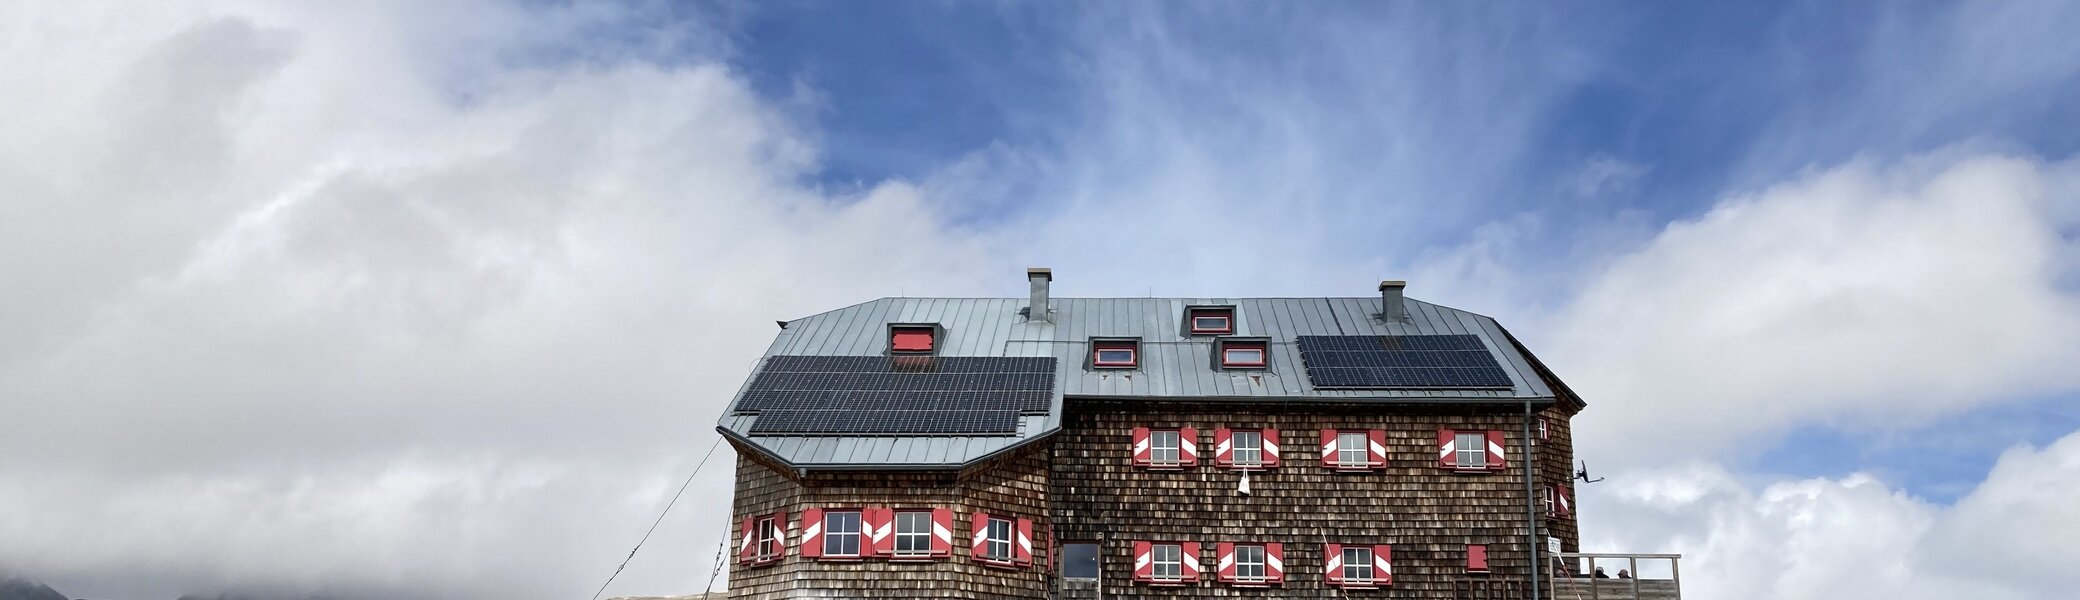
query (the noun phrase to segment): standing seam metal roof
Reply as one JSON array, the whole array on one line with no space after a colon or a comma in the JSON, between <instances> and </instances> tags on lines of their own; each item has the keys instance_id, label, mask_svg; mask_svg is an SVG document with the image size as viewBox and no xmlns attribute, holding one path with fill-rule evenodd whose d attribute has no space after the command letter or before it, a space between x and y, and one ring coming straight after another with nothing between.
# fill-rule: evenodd
<instances>
[{"instance_id":1,"label":"standing seam metal roof","mask_svg":"<svg viewBox=\"0 0 2080 600\"><path fill-rule=\"evenodd\" d=\"M1490 317L1407 298L1408 320L1388 323L1379 317L1380 298L1052 298L1049 321L1031 321L1024 316L1024 298L884 298L788 322L764 355L884 356L888 325L898 323L938 323L945 331L936 348L939 356L1049 356L1057 358L1056 391L1048 414L1022 416L1016 436L852 436L750 435L756 415L735 415L741 388L717 426L722 432L797 468L917 469L960 467L1045 436L1059 428L1063 398L1172 398L1318 402L1515 402L1555 399L1555 393L1505 331ZM1316 388L1308 381L1295 340L1302 335L1417 335L1464 334L1479 336L1513 382L1510 389L1337 390ZM1266 338L1270 343L1267 369L1220 371L1212 357L1217 337ZM1088 341L1096 336L1140 339L1140 364L1133 370L1094 370L1087 368ZM1235 332L1228 336L1190 336L1184 325L1188 306L1235 306Z\"/></svg>"}]
</instances>

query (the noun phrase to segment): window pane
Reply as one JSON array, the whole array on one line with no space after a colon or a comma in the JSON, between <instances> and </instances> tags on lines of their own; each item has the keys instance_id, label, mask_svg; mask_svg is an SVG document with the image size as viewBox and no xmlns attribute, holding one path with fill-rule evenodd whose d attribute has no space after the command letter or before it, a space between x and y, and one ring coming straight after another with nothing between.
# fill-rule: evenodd
<instances>
[{"instance_id":1,"label":"window pane","mask_svg":"<svg viewBox=\"0 0 2080 600\"><path fill-rule=\"evenodd\" d=\"M987 558L999 560L1010 560L1013 556L1011 549L1013 524L1010 520L993 518L988 521L987 530L987 541L985 553Z\"/></svg>"},{"instance_id":2,"label":"window pane","mask_svg":"<svg viewBox=\"0 0 2080 600\"><path fill-rule=\"evenodd\" d=\"M1236 577L1246 580L1262 580L1265 576L1265 548L1261 546L1237 546L1236 551Z\"/></svg>"},{"instance_id":3,"label":"window pane","mask_svg":"<svg viewBox=\"0 0 2080 600\"><path fill-rule=\"evenodd\" d=\"M860 514L856 512L833 512L825 514L824 554L846 556L859 554L860 534Z\"/></svg>"},{"instance_id":4,"label":"window pane","mask_svg":"<svg viewBox=\"0 0 2080 600\"><path fill-rule=\"evenodd\" d=\"M1231 458L1235 464L1245 466L1254 466L1261 463L1261 433L1256 431L1239 431L1231 433Z\"/></svg>"},{"instance_id":5,"label":"window pane","mask_svg":"<svg viewBox=\"0 0 2080 600\"><path fill-rule=\"evenodd\" d=\"M1126 349L1102 349L1097 351L1097 362L1105 364L1131 364L1134 358L1133 351Z\"/></svg>"},{"instance_id":6,"label":"window pane","mask_svg":"<svg viewBox=\"0 0 2080 600\"><path fill-rule=\"evenodd\" d=\"M1340 433L1338 437L1339 463L1348 466L1361 466L1369 464L1369 460L1366 435L1362 433Z\"/></svg>"},{"instance_id":7,"label":"window pane","mask_svg":"<svg viewBox=\"0 0 2080 600\"><path fill-rule=\"evenodd\" d=\"M931 516L929 512L914 511L897 513L895 527L895 545L897 554L926 554L930 553Z\"/></svg>"},{"instance_id":8,"label":"window pane","mask_svg":"<svg viewBox=\"0 0 2080 600\"><path fill-rule=\"evenodd\" d=\"M1163 579L1173 579L1181 577L1181 547L1177 545L1156 545L1153 549L1153 560L1154 576Z\"/></svg>"},{"instance_id":9,"label":"window pane","mask_svg":"<svg viewBox=\"0 0 2080 600\"><path fill-rule=\"evenodd\" d=\"M1485 467L1487 458L1485 433L1458 433L1454 446L1456 453L1458 466L1465 467Z\"/></svg>"},{"instance_id":10,"label":"window pane","mask_svg":"<svg viewBox=\"0 0 2080 600\"><path fill-rule=\"evenodd\" d=\"M1224 316L1199 316L1194 318L1193 328L1198 331L1224 331L1228 329L1228 318Z\"/></svg>"},{"instance_id":11,"label":"window pane","mask_svg":"<svg viewBox=\"0 0 2080 600\"><path fill-rule=\"evenodd\" d=\"M1224 353L1224 363L1231 365L1252 365L1264 363L1263 350L1254 348L1227 348Z\"/></svg>"},{"instance_id":12,"label":"window pane","mask_svg":"<svg viewBox=\"0 0 2080 600\"><path fill-rule=\"evenodd\" d=\"M1064 578L1087 579L1096 579L1099 575L1099 545L1092 543L1070 543L1063 546L1063 574Z\"/></svg>"},{"instance_id":13,"label":"window pane","mask_svg":"<svg viewBox=\"0 0 2080 600\"><path fill-rule=\"evenodd\" d=\"M1151 460L1157 464L1176 464L1180 462L1180 433L1176 431L1155 431L1150 433L1151 453Z\"/></svg>"},{"instance_id":14,"label":"window pane","mask_svg":"<svg viewBox=\"0 0 2080 600\"><path fill-rule=\"evenodd\" d=\"M1372 553L1370 549L1352 548L1345 548L1344 553L1344 576L1347 582L1368 582L1373 578L1372 569Z\"/></svg>"}]
</instances>

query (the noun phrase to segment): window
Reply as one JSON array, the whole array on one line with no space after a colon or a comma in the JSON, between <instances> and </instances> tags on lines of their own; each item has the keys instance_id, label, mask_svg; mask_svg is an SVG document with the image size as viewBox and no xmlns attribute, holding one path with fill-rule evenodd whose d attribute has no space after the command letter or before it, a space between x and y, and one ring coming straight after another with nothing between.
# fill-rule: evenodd
<instances>
[{"instance_id":1,"label":"window","mask_svg":"<svg viewBox=\"0 0 2080 600\"><path fill-rule=\"evenodd\" d=\"M993 561L1008 562L1014 560L1012 539L1014 525L1011 520L991 517L987 520L985 553L982 558Z\"/></svg>"},{"instance_id":2,"label":"window","mask_svg":"<svg viewBox=\"0 0 2080 600\"><path fill-rule=\"evenodd\" d=\"M823 556L834 557L859 556L861 540L861 513L856 511L828 512L824 514L824 529Z\"/></svg>"},{"instance_id":3,"label":"window","mask_svg":"<svg viewBox=\"0 0 2080 600\"><path fill-rule=\"evenodd\" d=\"M1556 506L1555 488L1548 486L1543 491L1542 502L1543 500L1544 514L1550 516L1557 515Z\"/></svg>"},{"instance_id":4,"label":"window","mask_svg":"<svg viewBox=\"0 0 2080 600\"><path fill-rule=\"evenodd\" d=\"M1234 431L1230 436L1232 463L1237 466L1250 467L1262 466L1262 433L1258 431Z\"/></svg>"},{"instance_id":5,"label":"window","mask_svg":"<svg viewBox=\"0 0 2080 600\"><path fill-rule=\"evenodd\" d=\"M1177 580L1182 578L1182 553L1181 546L1176 544L1158 544L1153 546L1153 577L1158 580Z\"/></svg>"},{"instance_id":6,"label":"window","mask_svg":"<svg viewBox=\"0 0 2080 600\"><path fill-rule=\"evenodd\" d=\"M1250 582L1262 582L1266 580L1266 547L1261 545L1241 545L1235 547L1236 575L1237 581Z\"/></svg>"},{"instance_id":7,"label":"window","mask_svg":"<svg viewBox=\"0 0 2080 600\"><path fill-rule=\"evenodd\" d=\"M1063 569L1062 576L1067 579L1079 579L1094 580L1099 577L1099 545L1094 543L1068 543L1063 545Z\"/></svg>"},{"instance_id":8,"label":"window","mask_svg":"<svg viewBox=\"0 0 2080 600\"><path fill-rule=\"evenodd\" d=\"M896 326L891 328L891 343L890 347L893 352L910 353L931 353L934 349L934 338L935 328L928 326Z\"/></svg>"},{"instance_id":9,"label":"window","mask_svg":"<svg viewBox=\"0 0 2080 600\"><path fill-rule=\"evenodd\" d=\"M759 519L756 526L757 543L756 556L758 560L770 560L779 556L780 546L780 532L777 520L773 516Z\"/></svg>"},{"instance_id":10,"label":"window","mask_svg":"<svg viewBox=\"0 0 2080 600\"><path fill-rule=\"evenodd\" d=\"M1197 335L1217 335L1234 333L1233 307L1196 307L1188 310L1190 333Z\"/></svg>"},{"instance_id":11,"label":"window","mask_svg":"<svg viewBox=\"0 0 2080 600\"><path fill-rule=\"evenodd\" d=\"M1181 465L1180 451L1181 439L1179 430L1159 430L1150 432L1151 464L1158 466L1177 466Z\"/></svg>"},{"instance_id":12,"label":"window","mask_svg":"<svg viewBox=\"0 0 2080 600\"><path fill-rule=\"evenodd\" d=\"M1111 340L1109 341L1094 341L1092 362L1093 366L1103 368L1131 368L1136 366L1138 342L1131 340Z\"/></svg>"},{"instance_id":13,"label":"window","mask_svg":"<svg viewBox=\"0 0 2080 600\"><path fill-rule=\"evenodd\" d=\"M1221 344L1221 363L1224 368L1241 368L1262 367L1267 364L1267 343L1259 341L1229 341Z\"/></svg>"},{"instance_id":14,"label":"window","mask_svg":"<svg viewBox=\"0 0 2080 600\"><path fill-rule=\"evenodd\" d=\"M1344 468L1366 468L1370 466L1367 443L1367 435L1362 432L1342 432L1337 434L1337 466Z\"/></svg>"},{"instance_id":15,"label":"window","mask_svg":"<svg viewBox=\"0 0 2080 600\"><path fill-rule=\"evenodd\" d=\"M1456 459L1458 468L1479 469L1487 468L1487 449L1485 433L1479 431L1463 432L1456 432L1454 448L1456 453Z\"/></svg>"},{"instance_id":16,"label":"window","mask_svg":"<svg viewBox=\"0 0 2080 600\"><path fill-rule=\"evenodd\" d=\"M1343 582L1348 585L1362 585L1372 583L1374 578L1373 559L1373 552L1370 548L1358 547L1345 547L1342 552Z\"/></svg>"},{"instance_id":17,"label":"window","mask_svg":"<svg viewBox=\"0 0 2080 600\"><path fill-rule=\"evenodd\" d=\"M932 514L928 511L905 511L896 513L894 526L895 544L894 554L899 557L922 557L931 555L931 539L933 523Z\"/></svg>"}]
</instances>

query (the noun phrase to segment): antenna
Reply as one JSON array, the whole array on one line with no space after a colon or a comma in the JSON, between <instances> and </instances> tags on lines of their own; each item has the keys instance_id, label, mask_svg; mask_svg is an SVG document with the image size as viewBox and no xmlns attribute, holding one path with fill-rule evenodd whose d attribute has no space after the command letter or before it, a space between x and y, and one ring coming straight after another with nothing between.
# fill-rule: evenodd
<instances>
[{"instance_id":1,"label":"antenna","mask_svg":"<svg viewBox=\"0 0 2080 600\"><path fill-rule=\"evenodd\" d=\"M1585 483L1595 483L1603 481L1605 478L1591 478L1585 461L1580 461L1580 466L1576 473L1574 478Z\"/></svg>"}]
</instances>

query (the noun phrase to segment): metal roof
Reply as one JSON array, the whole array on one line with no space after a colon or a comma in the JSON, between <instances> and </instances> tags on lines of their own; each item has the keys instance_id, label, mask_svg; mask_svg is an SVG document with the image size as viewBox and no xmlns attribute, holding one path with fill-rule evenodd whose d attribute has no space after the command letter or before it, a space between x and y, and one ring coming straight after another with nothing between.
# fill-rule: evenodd
<instances>
[{"instance_id":1,"label":"metal roof","mask_svg":"<svg viewBox=\"0 0 2080 600\"><path fill-rule=\"evenodd\" d=\"M1016 436L850 436L750 435L756 415L736 415L741 388L717 426L725 434L797 469L922 469L957 468L1045 436L1059 429L1063 398L1179 399L1269 402L1493 402L1552 401L1556 394L1512 338L1490 317L1407 298L1407 320L1390 322L1380 318L1380 297L1347 298L1054 298L1049 303L1051 320L1033 321L1024 316L1025 298L884 298L788 322L764 355L880 356L886 354L889 324L937 323L944 329L935 352L941 356L1052 356L1057 358L1056 394L1048 414L1023 416ZM1295 341L1301 335L1419 335L1424 334L1468 334L1480 337L1513 382L1510 389L1349 390L1316 388L1308 381ZM1234 333L1227 337L1269 339L1269 365L1263 370L1220 370L1213 359L1216 336L1189 335L1184 321L1187 307L1234 306ZM1091 338L1139 338L1139 366L1130 370L1094 370L1087 366Z\"/></svg>"}]
</instances>

